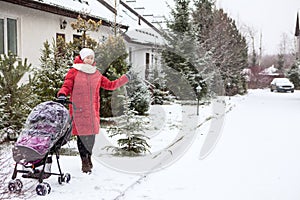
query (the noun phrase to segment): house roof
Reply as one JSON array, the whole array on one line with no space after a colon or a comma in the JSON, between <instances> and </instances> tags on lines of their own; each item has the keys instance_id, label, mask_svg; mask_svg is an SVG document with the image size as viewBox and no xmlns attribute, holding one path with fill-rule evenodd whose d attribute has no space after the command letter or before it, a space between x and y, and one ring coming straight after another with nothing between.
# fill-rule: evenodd
<instances>
[{"instance_id":1,"label":"house roof","mask_svg":"<svg viewBox=\"0 0 300 200\"><path fill-rule=\"evenodd\" d=\"M117 26L123 29L129 30L124 34L125 39L129 42L139 44L147 45L151 46L156 45L163 45L163 39L160 30L124 2L125 1L120 0L120 3L117 7L117 11L108 0L68 0L64 1L60 0L5 0L8 2L31 8L59 15L73 18L77 18L79 14L85 13L90 18L96 21L100 19L102 20L102 24L106 26L110 26L114 23L115 13L118 13L117 18Z\"/></svg>"},{"instance_id":2,"label":"house roof","mask_svg":"<svg viewBox=\"0 0 300 200\"><path fill-rule=\"evenodd\" d=\"M132 43L145 45L152 46L159 46L164 44L164 40L163 40L162 36L152 29L150 28L146 29L129 29L129 31L124 34L126 36L124 37L126 41Z\"/></svg>"},{"instance_id":3,"label":"house roof","mask_svg":"<svg viewBox=\"0 0 300 200\"><path fill-rule=\"evenodd\" d=\"M113 22L111 21L114 17L115 10L108 4L103 0L69 0L65 1L57 0L5 0L8 2L35 9L59 15L73 18L77 18L79 14L86 13L88 17L94 20L102 19L102 24L106 26L111 26ZM123 29L128 29L128 26L122 24L118 24L119 27Z\"/></svg>"},{"instance_id":4,"label":"house roof","mask_svg":"<svg viewBox=\"0 0 300 200\"><path fill-rule=\"evenodd\" d=\"M152 29L158 33L161 34L161 31L157 28L151 23L140 14L137 12L123 1L121 0L120 1L119 10L123 12L123 14L124 14L130 17L131 18L127 18L131 21L135 19L138 22L134 22L137 24L142 25L141 22L145 23L145 24L147 27ZM121 15L120 15L118 16L123 16ZM131 14L128 14L129 13Z\"/></svg>"},{"instance_id":5,"label":"house roof","mask_svg":"<svg viewBox=\"0 0 300 200\"><path fill-rule=\"evenodd\" d=\"M280 74L277 72L279 70L273 66L275 65L272 65L272 66L261 71L259 74L262 75L276 76Z\"/></svg>"},{"instance_id":6,"label":"house roof","mask_svg":"<svg viewBox=\"0 0 300 200\"><path fill-rule=\"evenodd\" d=\"M128 31L124 34L124 37L127 42L151 46L159 46L163 44L164 44L164 40L162 36L162 32L139 13L136 11L124 1L120 0L120 4L118 6L118 13L117 18L120 23L128 25L129 27Z\"/></svg>"}]
</instances>

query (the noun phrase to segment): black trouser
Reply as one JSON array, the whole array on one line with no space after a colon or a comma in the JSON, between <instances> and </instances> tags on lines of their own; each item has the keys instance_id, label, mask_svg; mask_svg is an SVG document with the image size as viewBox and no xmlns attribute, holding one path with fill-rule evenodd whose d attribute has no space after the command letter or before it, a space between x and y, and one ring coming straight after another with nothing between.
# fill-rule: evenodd
<instances>
[{"instance_id":1,"label":"black trouser","mask_svg":"<svg viewBox=\"0 0 300 200\"><path fill-rule=\"evenodd\" d=\"M92 155L92 152L95 141L95 135L90 135L86 136L77 136L77 144L79 153L81 157L82 158L87 156L88 155Z\"/></svg>"}]
</instances>

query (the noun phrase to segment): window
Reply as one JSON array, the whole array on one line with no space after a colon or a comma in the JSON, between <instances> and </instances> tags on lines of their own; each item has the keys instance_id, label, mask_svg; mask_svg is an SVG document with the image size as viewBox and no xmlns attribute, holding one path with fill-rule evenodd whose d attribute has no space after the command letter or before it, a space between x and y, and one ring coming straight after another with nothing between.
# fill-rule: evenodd
<instances>
[{"instance_id":1,"label":"window","mask_svg":"<svg viewBox=\"0 0 300 200\"><path fill-rule=\"evenodd\" d=\"M58 49L58 55L63 56L64 51L63 50L60 42L65 42L65 34L57 33L56 34L56 42Z\"/></svg>"},{"instance_id":2,"label":"window","mask_svg":"<svg viewBox=\"0 0 300 200\"><path fill-rule=\"evenodd\" d=\"M17 35L18 37L17 30L17 21L16 19L6 18L0 18L0 54L7 54L10 50L13 54L17 55L18 51L17 52L18 47L17 42L18 44Z\"/></svg>"},{"instance_id":3,"label":"window","mask_svg":"<svg viewBox=\"0 0 300 200\"><path fill-rule=\"evenodd\" d=\"M74 46L79 47L77 48L81 49L82 43L82 36L80 35L73 35L73 40Z\"/></svg>"},{"instance_id":4,"label":"window","mask_svg":"<svg viewBox=\"0 0 300 200\"><path fill-rule=\"evenodd\" d=\"M8 41L7 39L8 47L8 51L10 51L14 54L17 55L17 21L13 19L9 19L8 17L7 22L7 35Z\"/></svg>"},{"instance_id":5,"label":"window","mask_svg":"<svg viewBox=\"0 0 300 200\"><path fill-rule=\"evenodd\" d=\"M56 36L56 43L59 39L60 37L64 42L65 40L65 34L57 33Z\"/></svg>"}]
</instances>

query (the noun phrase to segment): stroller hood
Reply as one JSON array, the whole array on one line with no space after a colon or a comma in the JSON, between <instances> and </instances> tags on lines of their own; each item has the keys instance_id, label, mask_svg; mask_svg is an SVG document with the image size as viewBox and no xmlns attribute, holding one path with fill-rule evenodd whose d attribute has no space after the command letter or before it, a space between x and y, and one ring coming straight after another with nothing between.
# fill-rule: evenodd
<instances>
[{"instance_id":1,"label":"stroller hood","mask_svg":"<svg viewBox=\"0 0 300 200\"><path fill-rule=\"evenodd\" d=\"M70 117L69 112L62 104L55 102L51 101L47 101L36 106L31 112L27 118L24 128L23 128L19 137L13 148L13 157L16 162L20 162L22 160L25 162L30 162L38 160L43 158L58 141L60 141L60 145L64 144L69 140L71 132L71 121Z\"/></svg>"}]
</instances>

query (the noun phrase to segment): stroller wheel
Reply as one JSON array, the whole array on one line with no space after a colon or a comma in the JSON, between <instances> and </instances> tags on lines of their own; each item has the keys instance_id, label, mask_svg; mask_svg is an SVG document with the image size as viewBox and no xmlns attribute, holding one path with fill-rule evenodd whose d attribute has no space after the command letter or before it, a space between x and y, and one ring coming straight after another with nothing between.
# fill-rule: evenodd
<instances>
[{"instance_id":1,"label":"stroller wheel","mask_svg":"<svg viewBox=\"0 0 300 200\"><path fill-rule=\"evenodd\" d=\"M45 182L44 183L45 187L46 186L48 194L51 192L51 187L49 183Z\"/></svg>"},{"instance_id":2,"label":"stroller wheel","mask_svg":"<svg viewBox=\"0 0 300 200\"><path fill-rule=\"evenodd\" d=\"M60 176L58 178L58 183L61 184L62 184L63 180L63 178L64 177Z\"/></svg>"},{"instance_id":3,"label":"stroller wheel","mask_svg":"<svg viewBox=\"0 0 300 200\"><path fill-rule=\"evenodd\" d=\"M44 196L47 194L47 186L45 184L41 183L42 184L38 184L36 188L36 191L37 195Z\"/></svg>"},{"instance_id":4,"label":"stroller wheel","mask_svg":"<svg viewBox=\"0 0 300 200\"><path fill-rule=\"evenodd\" d=\"M15 192L17 189L16 181L15 180L11 180L8 185L8 188L10 192Z\"/></svg>"},{"instance_id":5,"label":"stroller wheel","mask_svg":"<svg viewBox=\"0 0 300 200\"><path fill-rule=\"evenodd\" d=\"M64 178L64 182L69 183L69 182L71 179L71 175L68 173L65 174L63 180Z\"/></svg>"},{"instance_id":6,"label":"stroller wheel","mask_svg":"<svg viewBox=\"0 0 300 200\"><path fill-rule=\"evenodd\" d=\"M20 192L22 190L23 186L23 184L20 179L15 179L17 180L11 180L8 185L8 188L10 192Z\"/></svg>"},{"instance_id":7,"label":"stroller wheel","mask_svg":"<svg viewBox=\"0 0 300 200\"><path fill-rule=\"evenodd\" d=\"M23 186L23 184L20 179L16 179L15 182L16 188L16 192L20 192L22 190Z\"/></svg>"}]
</instances>

